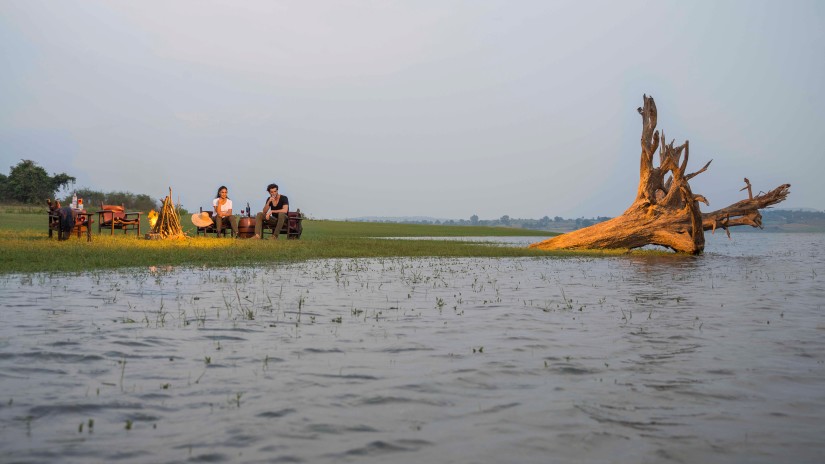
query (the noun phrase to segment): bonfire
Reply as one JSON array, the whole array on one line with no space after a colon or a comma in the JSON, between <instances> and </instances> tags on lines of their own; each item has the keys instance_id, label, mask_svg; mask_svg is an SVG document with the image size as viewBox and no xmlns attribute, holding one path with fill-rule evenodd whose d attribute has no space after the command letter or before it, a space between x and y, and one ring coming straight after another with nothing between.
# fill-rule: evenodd
<instances>
[{"instance_id":1,"label":"bonfire","mask_svg":"<svg viewBox=\"0 0 825 464\"><path fill-rule=\"evenodd\" d=\"M169 194L163 201L161 209L159 213L153 210L149 212L148 217L151 228L151 233L147 234L147 238L158 238L162 239L177 238L186 238L182 229L179 216L172 200L172 191L169 187Z\"/></svg>"}]
</instances>

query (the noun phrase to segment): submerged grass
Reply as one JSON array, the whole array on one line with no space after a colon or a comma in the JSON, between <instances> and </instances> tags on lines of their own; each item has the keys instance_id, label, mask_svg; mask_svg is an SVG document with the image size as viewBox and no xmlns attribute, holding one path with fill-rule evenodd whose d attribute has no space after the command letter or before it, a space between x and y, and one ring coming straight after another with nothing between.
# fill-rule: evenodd
<instances>
[{"instance_id":1,"label":"submerged grass","mask_svg":"<svg viewBox=\"0 0 825 464\"><path fill-rule=\"evenodd\" d=\"M180 240L150 240L116 231L114 236L97 233L93 225L92 242L73 236L68 240L60 242L48 236L46 214L27 214L7 212L0 226L0 273L27 272L65 272L132 267L165 266L233 266L260 263L332 258L385 257L489 257L544 256L552 253L524 248L493 246L484 243L441 240L432 237L550 236L550 232L506 228L327 221L305 221L302 240L287 240L284 235L278 240L235 240L227 238L191 237ZM388 240L381 237L429 237L421 240ZM194 236L194 229L186 232Z\"/></svg>"}]
</instances>

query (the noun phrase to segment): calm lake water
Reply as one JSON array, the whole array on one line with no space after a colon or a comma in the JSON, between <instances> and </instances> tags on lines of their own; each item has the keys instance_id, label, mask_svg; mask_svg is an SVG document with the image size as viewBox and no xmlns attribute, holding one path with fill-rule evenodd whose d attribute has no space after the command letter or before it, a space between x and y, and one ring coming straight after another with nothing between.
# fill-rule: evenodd
<instances>
[{"instance_id":1,"label":"calm lake water","mask_svg":"<svg viewBox=\"0 0 825 464\"><path fill-rule=\"evenodd\" d=\"M364 259L315 261L290 265L216 269L186 268L0 276L0 462L398 462L402 463L695 462L823 462L825 439L825 234L734 234L734 240L712 236L704 256L633 256L551 259Z\"/></svg>"}]
</instances>

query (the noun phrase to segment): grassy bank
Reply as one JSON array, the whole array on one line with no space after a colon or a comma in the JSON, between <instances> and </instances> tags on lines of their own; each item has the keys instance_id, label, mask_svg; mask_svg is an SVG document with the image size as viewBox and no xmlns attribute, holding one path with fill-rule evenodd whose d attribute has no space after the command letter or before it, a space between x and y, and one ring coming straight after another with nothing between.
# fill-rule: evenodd
<instances>
[{"instance_id":1,"label":"grassy bank","mask_svg":"<svg viewBox=\"0 0 825 464\"><path fill-rule=\"evenodd\" d=\"M98 234L93 225L93 238L91 243L73 236L70 240L59 242L54 238L48 239L46 213L6 212L0 225L0 273L29 272L69 272L109 268L163 266L228 266L325 258L391 257L488 257L545 256L550 253L524 248L492 246L481 244L434 239L416 240L386 240L381 237L455 237L536 236L538 240L551 234L547 232L507 228L326 221L305 220L302 240L287 241L283 235L280 240L240 240L194 237L181 240L148 240L116 231L114 236ZM194 235L194 229L188 218L182 218L187 234ZM144 224L141 231L148 231L148 224Z\"/></svg>"}]
</instances>

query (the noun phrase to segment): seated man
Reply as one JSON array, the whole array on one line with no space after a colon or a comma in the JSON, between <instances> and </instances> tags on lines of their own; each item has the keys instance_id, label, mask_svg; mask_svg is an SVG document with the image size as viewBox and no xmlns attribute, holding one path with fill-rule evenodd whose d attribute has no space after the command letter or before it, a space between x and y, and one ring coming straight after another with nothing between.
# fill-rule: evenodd
<instances>
[{"instance_id":1,"label":"seated man","mask_svg":"<svg viewBox=\"0 0 825 464\"><path fill-rule=\"evenodd\" d=\"M289 210L288 199L285 195L279 194L277 184L271 184L266 188L270 196L266 201L262 211L256 215L255 230L255 234L253 238L261 239L264 223L268 227L275 226L274 238L277 239L280 232L287 218L287 214Z\"/></svg>"}]
</instances>

